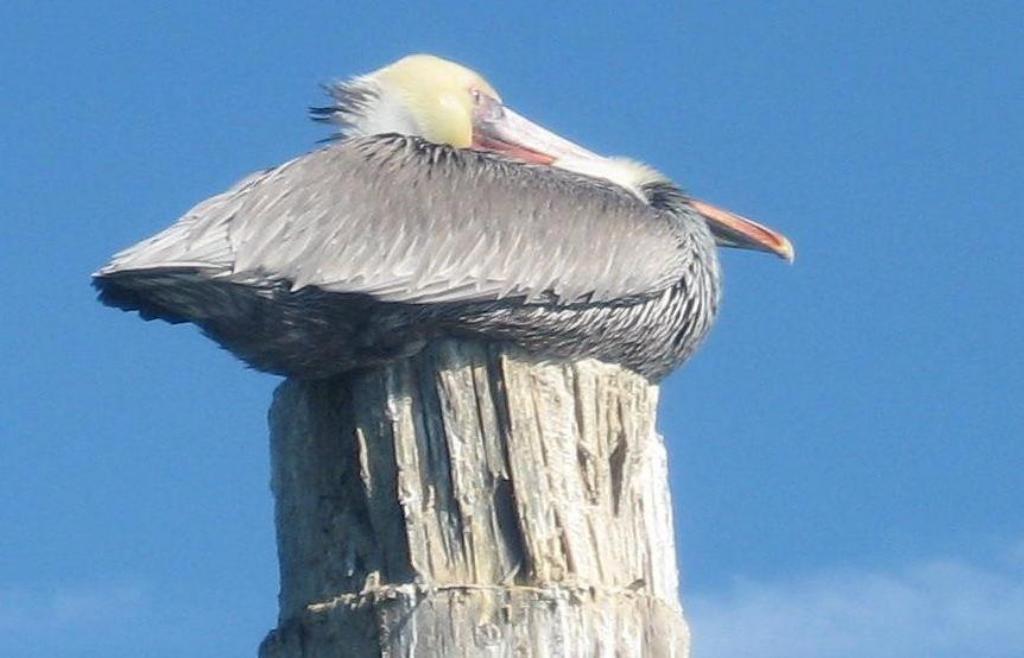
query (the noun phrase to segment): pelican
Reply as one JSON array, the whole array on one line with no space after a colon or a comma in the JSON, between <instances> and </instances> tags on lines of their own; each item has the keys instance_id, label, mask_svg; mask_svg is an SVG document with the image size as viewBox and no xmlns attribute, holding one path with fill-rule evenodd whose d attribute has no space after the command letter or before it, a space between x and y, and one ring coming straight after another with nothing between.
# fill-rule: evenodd
<instances>
[{"instance_id":1,"label":"pelican","mask_svg":"<svg viewBox=\"0 0 1024 658\"><path fill-rule=\"evenodd\" d=\"M655 170L627 159L603 157L538 126L511 110L484 77L458 64L430 55L410 55L375 72L326 86L332 104L311 110L314 119L336 125L338 132L323 148L247 177L223 193L199 203L168 229L118 254L93 276L102 303L174 323L190 322L255 369L298 378L323 378L411 355L439 336L460 336L514 343L542 357L592 358L623 365L656 382L691 356L712 325L720 300L720 268L715 245L767 251L792 262L794 249L786 237L753 221L692 198Z\"/></svg>"}]
</instances>

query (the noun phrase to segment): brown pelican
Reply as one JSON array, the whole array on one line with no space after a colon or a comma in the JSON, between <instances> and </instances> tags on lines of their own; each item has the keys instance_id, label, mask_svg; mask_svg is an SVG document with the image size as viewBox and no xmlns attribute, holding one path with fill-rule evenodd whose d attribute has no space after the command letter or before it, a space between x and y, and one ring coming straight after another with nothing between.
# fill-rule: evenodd
<instances>
[{"instance_id":1,"label":"brown pelican","mask_svg":"<svg viewBox=\"0 0 1024 658\"><path fill-rule=\"evenodd\" d=\"M792 261L793 248L785 237L752 221L691 198L655 170L628 160L602 157L537 126L505 106L497 92L479 74L452 62L428 55L411 55L372 73L328 86L333 104L312 110L314 119L339 125L338 137L323 148L248 177L230 189L195 206L170 228L120 253L93 276L103 303L172 322L190 322L256 369L290 376L320 378L414 353L434 337L458 335L513 342L541 355L595 358L624 365L656 381L683 362L704 338L718 309L720 276L716 245L764 250Z\"/></svg>"}]
</instances>

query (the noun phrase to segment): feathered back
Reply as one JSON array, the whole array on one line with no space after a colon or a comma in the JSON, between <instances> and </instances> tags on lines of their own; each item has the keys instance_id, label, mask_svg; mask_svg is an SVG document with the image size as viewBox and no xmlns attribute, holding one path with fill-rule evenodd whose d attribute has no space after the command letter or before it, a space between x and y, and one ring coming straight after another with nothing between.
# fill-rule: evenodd
<instances>
[{"instance_id":1,"label":"feathered back","mask_svg":"<svg viewBox=\"0 0 1024 658\"><path fill-rule=\"evenodd\" d=\"M418 139L391 135L342 141L247 178L226 192L198 204L169 229L117 255L97 276L101 279L116 274L123 284L132 272L144 277L154 272L189 269L207 277L258 286L283 283L295 291L311 286L327 292L366 294L381 301L423 304L520 298L524 301L563 304L609 301L655 294L678 282L687 264L683 244L690 230L706 230L696 217L692 227L613 185L556 169L519 164L492 156L425 143Z\"/></svg>"}]
</instances>

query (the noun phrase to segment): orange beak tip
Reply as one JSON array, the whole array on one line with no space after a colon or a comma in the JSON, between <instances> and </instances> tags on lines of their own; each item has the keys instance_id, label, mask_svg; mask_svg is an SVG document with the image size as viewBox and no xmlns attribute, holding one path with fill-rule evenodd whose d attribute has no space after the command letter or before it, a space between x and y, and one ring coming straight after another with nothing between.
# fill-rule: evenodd
<instances>
[{"instance_id":1,"label":"orange beak tip","mask_svg":"<svg viewBox=\"0 0 1024 658\"><path fill-rule=\"evenodd\" d=\"M795 252L795 248L791 242L787 239L785 239L779 250L779 256L785 260L788 264L792 265L795 261L796 254Z\"/></svg>"}]
</instances>

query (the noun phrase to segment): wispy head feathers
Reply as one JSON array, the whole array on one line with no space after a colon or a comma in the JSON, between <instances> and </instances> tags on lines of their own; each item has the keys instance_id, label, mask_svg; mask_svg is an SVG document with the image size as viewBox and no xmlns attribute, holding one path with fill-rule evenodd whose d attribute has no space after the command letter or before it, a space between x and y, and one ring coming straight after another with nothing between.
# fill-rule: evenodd
<instances>
[{"instance_id":1,"label":"wispy head feathers","mask_svg":"<svg viewBox=\"0 0 1024 658\"><path fill-rule=\"evenodd\" d=\"M359 77L344 81L335 81L321 86L333 101L333 105L310 108L310 116L314 121L333 124L339 127L339 132L334 137L345 137L357 131L380 99L381 90L375 82L364 77Z\"/></svg>"}]
</instances>

